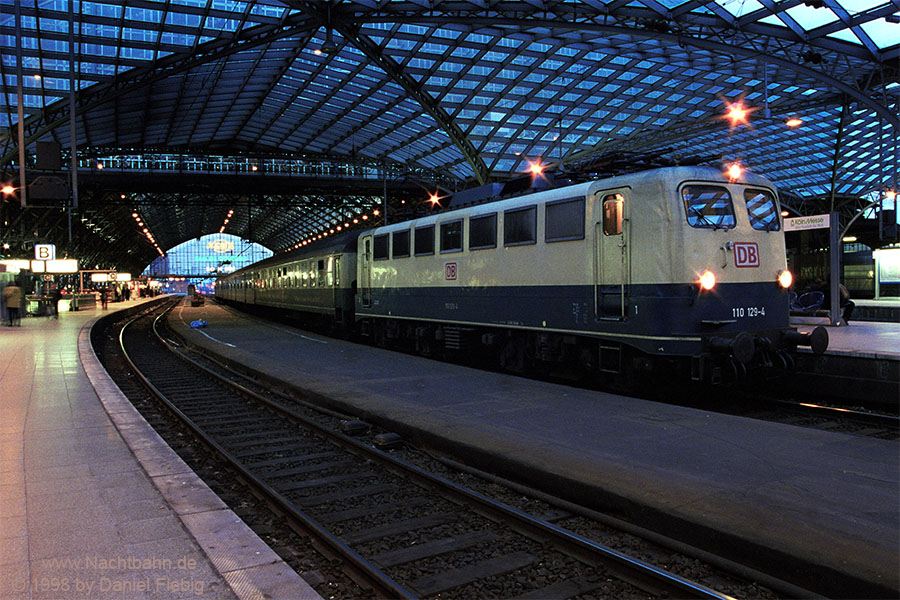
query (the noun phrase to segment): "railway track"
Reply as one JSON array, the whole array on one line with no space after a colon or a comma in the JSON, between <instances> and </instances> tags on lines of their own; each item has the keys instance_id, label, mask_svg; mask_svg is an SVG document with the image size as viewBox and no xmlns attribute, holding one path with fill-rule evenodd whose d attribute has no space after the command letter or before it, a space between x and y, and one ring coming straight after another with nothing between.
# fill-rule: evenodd
<instances>
[{"instance_id":1,"label":"railway track","mask_svg":"<svg viewBox=\"0 0 900 600\"><path fill-rule=\"evenodd\" d=\"M251 390L233 373L213 373L223 369L174 355L178 342L161 343L152 331L161 327L158 316L151 327L148 319L135 319L119 336L136 370L189 426L282 514L286 514L330 556L339 557L354 579L378 597L618 597L725 598L733 596L634 557L554 524L573 515L546 506L540 519L399 458L406 450L385 450L397 444L396 436L375 434L366 424L314 411L267 390ZM777 597L754 582L741 581L714 571L710 580L741 597Z\"/></svg>"}]
</instances>

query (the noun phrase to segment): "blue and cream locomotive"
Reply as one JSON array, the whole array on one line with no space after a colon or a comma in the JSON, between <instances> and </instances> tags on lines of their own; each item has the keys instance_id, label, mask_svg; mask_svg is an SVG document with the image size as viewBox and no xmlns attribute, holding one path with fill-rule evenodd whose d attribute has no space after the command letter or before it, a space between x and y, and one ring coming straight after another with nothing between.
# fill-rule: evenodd
<instances>
[{"instance_id":1,"label":"blue and cream locomotive","mask_svg":"<svg viewBox=\"0 0 900 600\"><path fill-rule=\"evenodd\" d=\"M636 371L673 368L703 382L740 374L758 364L787 366L790 350L802 343L823 352L828 340L824 329L801 335L789 327L788 273L776 190L768 180L748 172L734 179L711 167L671 167L573 185L458 209L355 233L327 247L314 245L246 268L219 280L217 295L224 300L309 311L312 288L295 286L309 261L343 270L334 280L333 306L318 302L314 310L331 310L333 318L384 345L405 346L427 355L453 351L497 357L503 367L514 372L559 363L578 365L596 373L628 378Z\"/></svg>"}]
</instances>

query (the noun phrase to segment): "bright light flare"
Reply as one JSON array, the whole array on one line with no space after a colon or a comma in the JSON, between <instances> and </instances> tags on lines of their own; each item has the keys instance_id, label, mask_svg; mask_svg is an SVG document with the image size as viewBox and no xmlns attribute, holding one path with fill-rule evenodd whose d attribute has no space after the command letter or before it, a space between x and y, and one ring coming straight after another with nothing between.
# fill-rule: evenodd
<instances>
[{"instance_id":1,"label":"bright light flare","mask_svg":"<svg viewBox=\"0 0 900 600\"><path fill-rule=\"evenodd\" d=\"M743 170L742 166L738 163L732 163L727 169L727 173L729 180L733 182L737 180L741 177Z\"/></svg>"},{"instance_id":2,"label":"bright light flare","mask_svg":"<svg viewBox=\"0 0 900 600\"><path fill-rule=\"evenodd\" d=\"M793 277L790 271L786 269L779 271L777 278L779 284L782 288L787 289L792 285L793 281Z\"/></svg>"},{"instance_id":3,"label":"bright light flare","mask_svg":"<svg viewBox=\"0 0 900 600\"><path fill-rule=\"evenodd\" d=\"M896 197L896 191L892 190L886 190L885 195L886 199L890 200L894 200Z\"/></svg>"},{"instance_id":4,"label":"bright light flare","mask_svg":"<svg viewBox=\"0 0 900 600\"><path fill-rule=\"evenodd\" d=\"M0 190L5 195L9 196L14 194L16 189L15 187L9 184L5 184Z\"/></svg>"},{"instance_id":5,"label":"bright light flare","mask_svg":"<svg viewBox=\"0 0 900 600\"><path fill-rule=\"evenodd\" d=\"M741 125L749 125L749 116L757 109L744 107L743 99L740 99L733 103L723 99L726 107L726 112L721 118L729 121L731 130Z\"/></svg>"},{"instance_id":6,"label":"bright light flare","mask_svg":"<svg viewBox=\"0 0 900 600\"><path fill-rule=\"evenodd\" d=\"M531 161L527 161L529 166L528 170L534 177L542 175L546 167L546 166L541 163L540 159L538 159L533 162Z\"/></svg>"},{"instance_id":7,"label":"bright light flare","mask_svg":"<svg viewBox=\"0 0 900 600\"><path fill-rule=\"evenodd\" d=\"M440 202L441 198L436 191L430 194L428 199L426 201L430 203L432 209L436 206L440 206Z\"/></svg>"},{"instance_id":8,"label":"bright light flare","mask_svg":"<svg viewBox=\"0 0 900 600\"><path fill-rule=\"evenodd\" d=\"M700 277L698 282L700 286L703 290L710 291L715 287L716 283L716 277L714 273L706 269Z\"/></svg>"},{"instance_id":9,"label":"bright light flare","mask_svg":"<svg viewBox=\"0 0 900 600\"><path fill-rule=\"evenodd\" d=\"M786 126L790 128L794 128L798 127L803 124L803 120L798 118L789 118L785 123Z\"/></svg>"}]
</instances>

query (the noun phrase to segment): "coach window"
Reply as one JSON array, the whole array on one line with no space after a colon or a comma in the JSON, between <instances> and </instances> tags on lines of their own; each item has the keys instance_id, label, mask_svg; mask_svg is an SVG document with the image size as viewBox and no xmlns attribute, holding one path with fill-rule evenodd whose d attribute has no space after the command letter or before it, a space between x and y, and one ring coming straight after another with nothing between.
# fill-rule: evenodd
<instances>
[{"instance_id":1,"label":"coach window","mask_svg":"<svg viewBox=\"0 0 900 600\"><path fill-rule=\"evenodd\" d=\"M458 252L462 250L462 219L453 221L441 223L440 228L440 249L441 253Z\"/></svg>"},{"instance_id":2,"label":"coach window","mask_svg":"<svg viewBox=\"0 0 900 600\"><path fill-rule=\"evenodd\" d=\"M388 234L383 234L374 236L373 251L373 260L385 260L389 258L389 238Z\"/></svg>"},{"instance_id":3,"label":"coach window","mask_svg":"<svg viewBox=\"0 0 900 600\"><path fill-rule=\"evenodd\" d=\"M429 255L434 254L434 225L415 229L414 250L416 256Z\"/></svg>"},{"instance_id":4,"label":"coach window","mask_svg":"<svg viewBox=\"0 0 900 600\"><path fill-rule=\"evenodd\" d=\"M754 190L748 189L744 191L744 197L751 225L754 229L768 231L776 231L780 230L779 216L775 199L772 193L766 190Z\"/></svg>"},{"instance_id":5,"label":"coach window","mask_svg":"<svg viewBox=\"0 0 900 600\"><path fill-rule=\"evenodd\" d=\"M504 245L508 246L532 244L536 243L536 206L532 206L527 208L508 211L504 211Z\"/></svg>"},{"instance_id":6,"label":"coach window","mask_svg":"<svg viewBox=\"0 0 900 600\"><path fill-rule=\"evenodd\" d=\"M622 234L622 229L624 209L624 197L620 194L612 194L606 196L603 201L603 231L606 236L618 235Z\"/></svg>"},{"instance_id":7,"label":"coach window","mask_svg":"<svg viewBox=\"0 0 900 600\"><path fill-rule=\"evenodd\" d=\"M693 228L729 229L735 227L735 218L732 200L729 191L725 188L714 186L690 185L682 188L682 196L688 224Z\"/></svg>"},{"instance_id":8,"label":"coach window","mask_svg":"<svg viewBox=\"0 0 900 600\"><path fill-rule=\"evenodd\" d=\"M324 286L326 277L325 263L324 259L320 259L317 264L318 268L318 275L317 286Z\"/></svg>"},{"instance_id":9,"label":"coach window","mask_svg":"<svg viewBox=\"0 0 900 600\"><path fill-rule=\"evenodd\" d=\"M545 210L545 242L554 242L585 239L585 202L583 197L571 200L563 200L546 204Z\"/></svg>"},{"instance_id":10,"label":"coach window","mask_svg":"<svg viewBox=\"0 0 900 600\"><path fill-rule=\"evenodd\" d=\"M392 233L392 257L397 258L408 257L410 254L410 234L409 230L405 230Z\"/></svg>"},{"instance_id":11,"label":"coach window","mask_svg":"<svg viewBox=\"0 0 900 600\"><path fill-rule=\"evenodd\" d=\"M469 250L493 248L497 247L497 213L493 214L470 218L469 223Z\"/></svg>"}]
</instances>

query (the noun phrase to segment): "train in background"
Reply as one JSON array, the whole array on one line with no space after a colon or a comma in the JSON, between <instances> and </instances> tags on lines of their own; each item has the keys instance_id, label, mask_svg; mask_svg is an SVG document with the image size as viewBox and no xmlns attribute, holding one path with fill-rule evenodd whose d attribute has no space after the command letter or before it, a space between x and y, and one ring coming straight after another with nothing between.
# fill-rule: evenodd
<instances>
[{"instance_id":1,"label":"train in background","mask_svg":"<svg viewBox=\"0 0 900 600\"><path fill-rule=\"evenodd\" d=\"M561 364L574 365L601 379L627 382L646 372L710 383L740 378L757 366L789 368L793 351L801 344L823 353L829 341L824 327L804 335L789 326L789 285L777 190L769 180L748 172L733 179L713 167L669 167L540 191L362 231L346 232L218 278L215 297L238 306L264 307L313 316L344 331L362 334L380 346L397 347L432 357L455 353L495 360L507 371L524 373Z\"/></svg>"}]
</instances>

